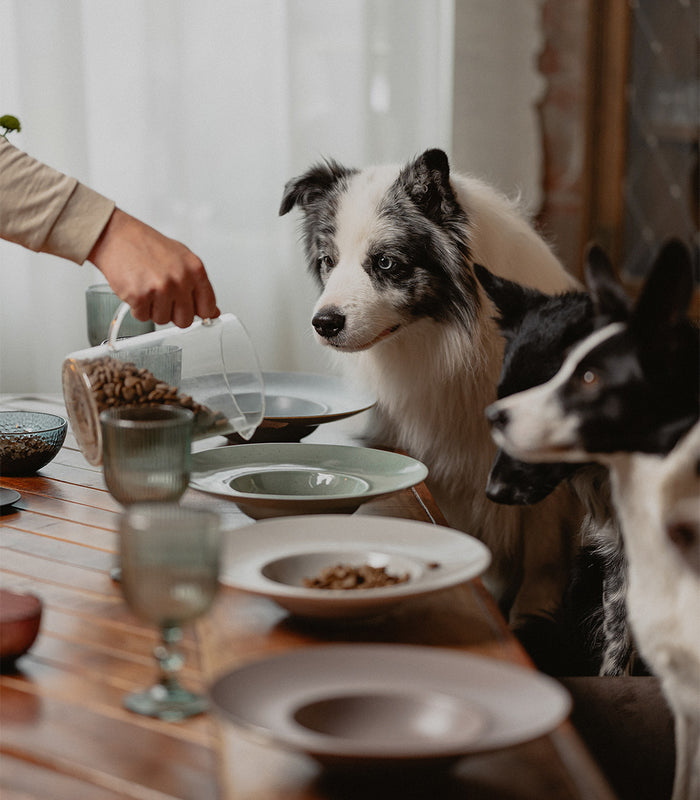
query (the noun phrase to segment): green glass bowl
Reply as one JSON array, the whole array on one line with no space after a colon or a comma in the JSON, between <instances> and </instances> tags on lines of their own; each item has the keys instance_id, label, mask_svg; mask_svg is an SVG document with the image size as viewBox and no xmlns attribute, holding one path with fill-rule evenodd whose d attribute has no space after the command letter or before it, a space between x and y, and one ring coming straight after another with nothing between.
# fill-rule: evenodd
<instances>
[{"instance_id":1,"label":"green glass bowl","mask_svg":"<svg viewBox=\"0 0 700 800\"><path fill-rule=\"evenodd\" d=\"M59 451L65 439L67 428L67 420L58 415L32 411L0 411L0 476L30 476L49 463Z\"/></svg>"}]
</instances>

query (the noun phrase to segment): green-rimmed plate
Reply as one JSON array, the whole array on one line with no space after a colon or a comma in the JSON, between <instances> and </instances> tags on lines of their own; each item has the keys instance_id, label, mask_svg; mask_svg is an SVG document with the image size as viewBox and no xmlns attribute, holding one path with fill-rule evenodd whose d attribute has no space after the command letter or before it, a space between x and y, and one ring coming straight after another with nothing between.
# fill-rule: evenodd
<instances>
[{"instance_id":1,"label":"green-rimmed plate","mask_svg":"<svg viewBox=\"0 0 700 800\"><path fill-rule=\"evenodd\" d=\"M428 473L427 466L407 456L387 451L353 446L293 443L262 443L220 447L193 454L190 485L195 489L229 498L246 514L255 519L279 516L325 513L351 513L368 500L387 495L415 485L424 480Z\"/></svg>"}]
</instances>

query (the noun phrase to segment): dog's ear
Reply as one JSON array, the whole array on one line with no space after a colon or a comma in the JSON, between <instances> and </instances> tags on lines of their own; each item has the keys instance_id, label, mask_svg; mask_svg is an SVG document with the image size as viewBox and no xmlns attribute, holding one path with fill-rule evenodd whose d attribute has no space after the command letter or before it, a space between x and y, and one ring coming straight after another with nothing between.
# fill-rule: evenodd
<instances>
[{"instance_id":1,"label":"dog's ear","mask_svg":"<svg viewBox=\"0 0 700 800\"><path fill-rule=\"evenodd\" d=\"M287 182L285 186L279 212L280 216L285 215L296 205L303 209L310 204L326 195L339 181L345 180L358 171L344 167L333 160L329 159L314 166L302 175Z\"/></svg>"},{"instance_id":2,"label":"dog's ear","mask_svg":"<svg viewBox=\"0 0 700 800\"><path fill-rule=\"evenodd\" d=\"M689 401L687 421L677 419L657 430L658 441L675 442L685 425L697 419L698 412L699 374L697 368L700 357L700 341L697 328L689 321L687 314L693 291L692 259L689 250L678 240L671 240L663 247L653 265L635 306L629 324L645 372L656 376L656 382L677 398L683 393Z\"/></svg>"},{"instance_id":3,"label":"dog's ear","mask_svg":"<svg viewBox=\"0 0 700 800\"><path fill-rule=\"evenodd\" d=\"M588 248L585 260L585 279L593 302L594 310L597 316L604 317L610 321L625 321L629 317L631 301L620 284L609 259L604 250L598 244L591 244Z\"/></svg>"},{"instance_id":4,"label":"dog's ear","mask_svg":"<svg viewBox=\"0 0 700 800\"><path fill-rule=\"evenodd\" d=\"M536 303L544 300L547 296L535 289L530 288L496 275L481 265L474 263L474 269L475 275L499 313L497 320L501 332L506 339L512 338L517 332L526 313L531 310Z\"/></svg>"},{"instance_id":5,"label":"dog's ear","mask_svg":"<svg viewBox=\"0 0 700 800\"><path fill-rule=\"evenodd\" d=\"M677 239L670 239L662 247L652 266L634 309L631 322L641 333L646 330L653 336L660 330L671 328L685 319L692 298L693 288L692 259L689 251L685 244Z\"/></svg>"},{"instance_id":6,"label":"dog's ear","mask_svg":"<svg viewBox=\"0 0 700 800\"><path fill-rule=\"evenodd\" d=\"M450 184L450 169L447 155L441 149L431 149L426 151L412 162L403 168L396 182L426 217L439 224L459 211L459 206Z\"/></svg>"}]
</instances>

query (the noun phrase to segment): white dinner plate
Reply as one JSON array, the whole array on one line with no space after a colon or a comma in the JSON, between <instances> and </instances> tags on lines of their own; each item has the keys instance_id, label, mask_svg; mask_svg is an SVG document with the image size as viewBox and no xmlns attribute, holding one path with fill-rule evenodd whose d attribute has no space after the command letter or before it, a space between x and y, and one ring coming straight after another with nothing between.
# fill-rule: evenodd
<instances>
[{"instance_id":1,"label":"white dinner plate","mask_svg":"<svg viewBox=\"0 0 700 800\"><path fill-rule=\"evenodd\" d=\"M444 527L418 521L376 516L329 516L321 515L271 519L236 529L228 536L221 577L223 583L253 594L265 596L296 615L315 618L342 619L376 616L409 599L448 588L476 577L484 572L491 560L490 552L484 544L469 535ZM357 567L366 564L384 568L389 575L409 575L408 581L378 588L332 589L306 588L303 579L316 577L323 568L343 564Z\"/></svg>"},{"instance_id":2,"label":"white dinner plate","mask_svg":"<svg viewBox=\"0 0 700 800\"><path fill-rule=\"evenodd\" d=\"M351 513L366 501L393 493L420 483L428 474L427 468L420 462L407 456L387 451L353 446L280 442L274 443L246 444L218 447L192 454L190 486L198 490L226 497L234 501L244 513L255 519L278 516L319 513Z\"/></svg>"},{"instance_id":3,"label":"white dinner plate","mask_svg":"<svg viewBox=\"0 0 700 800\"><path fill-rule=\"evenodd\" d=\"M571 706L569 694L556 681L542 674L506 662L442 648L389 644L330 645L296 649L243 665L215 681L210 692L215 709L236 726L260 740L305 753L327 764L382 763L455 759L473 753L494 750L528 741L549 732L567 717Z\"/></svg>"}]
</instances>

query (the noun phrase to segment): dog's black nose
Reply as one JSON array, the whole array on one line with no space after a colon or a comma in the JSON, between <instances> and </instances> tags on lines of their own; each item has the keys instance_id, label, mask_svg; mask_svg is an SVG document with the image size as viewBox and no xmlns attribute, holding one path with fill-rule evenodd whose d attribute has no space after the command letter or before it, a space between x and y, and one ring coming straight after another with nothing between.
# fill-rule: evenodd
<instances>
[{"instance_id":1,"label":"dog's black nose","mask_svg":"<svg viewBox=\"0 0 700 800\"><path fill-rule=\"evenodd\" d=\"M334 337L343 330L346 320L345 315L341 313L339 309L335 307L327 307L316 313L312 320L312 325L320 336L329 339Z\"/></svg>"},{"instance_id":2,"label":"dog's black nose","mask_svg":"<svg viewBox=\"0 0 700 800\"><path fill-rule=\"evenodd\" d=\"M498 407L498 404L492 404L486 408L486 415L493 428L502 429L506 427L508 423L509 417L508 411Z\"/></svg>"}]
</instances>

